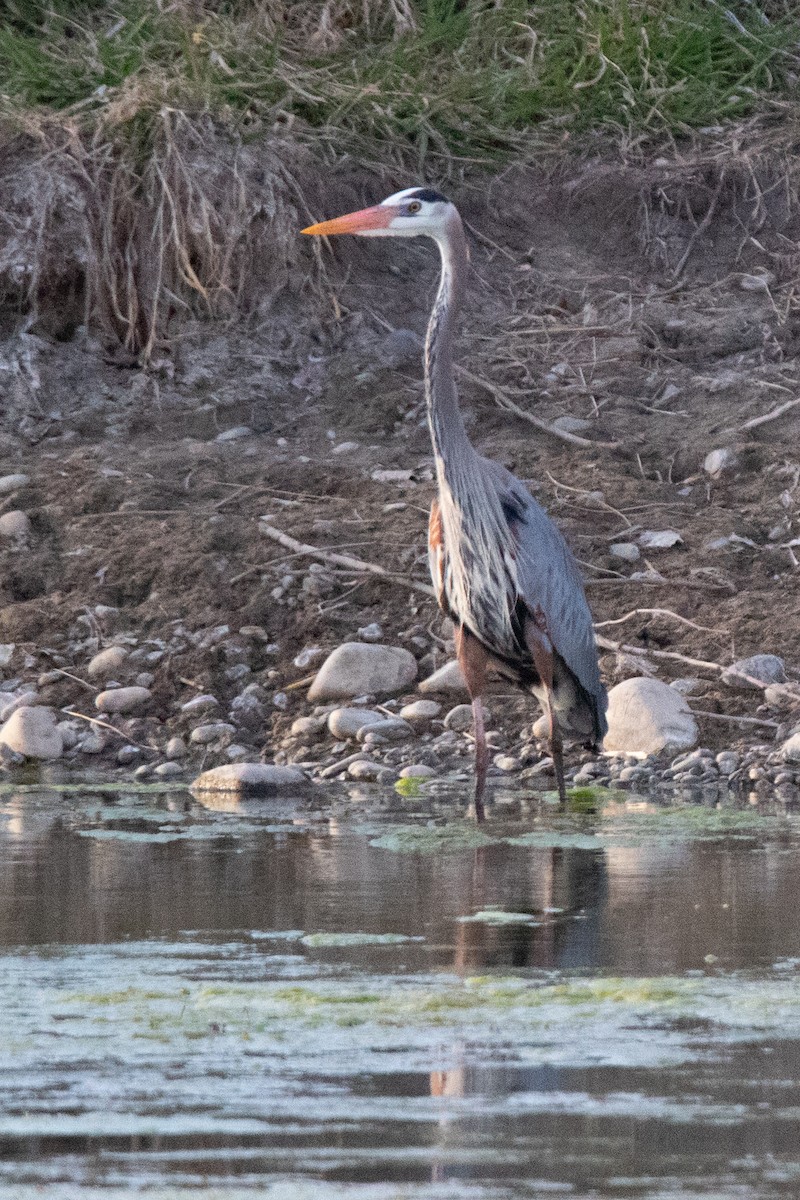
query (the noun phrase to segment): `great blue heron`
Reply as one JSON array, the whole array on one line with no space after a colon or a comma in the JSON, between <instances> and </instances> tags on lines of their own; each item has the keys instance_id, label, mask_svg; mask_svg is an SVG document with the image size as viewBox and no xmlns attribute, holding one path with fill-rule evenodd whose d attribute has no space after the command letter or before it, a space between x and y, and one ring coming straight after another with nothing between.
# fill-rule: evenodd
<instances>
[{"instance_id":1,"label":"great blue heron","mask_svg":"<svg viewBox=\"0 0 800 1200\"><path fill-rule=\"evenodd\" d=\"M560 798L565 801L562 732L595 746L606 733L607 696L600 678L592 621L578 569L562 535L525 486L505 468L479 455L467 437L458 403L453 368L454 327L463 294L468 265L467 243L458 210L444 196L429 188L411 188L393 194L378 205L308 227L303 233L324 236L346 233L372 237L431 237L441 253L441 278L428 327L423 357L428 418L437 472L438 498L432 505L429 526L429 562L439 606L454 622L457 655L472 701L476 753L475 814L482 821L488 753L481 700L490 666L537 696L549 721L550 744Z\"/></svg>"}]
</instances>

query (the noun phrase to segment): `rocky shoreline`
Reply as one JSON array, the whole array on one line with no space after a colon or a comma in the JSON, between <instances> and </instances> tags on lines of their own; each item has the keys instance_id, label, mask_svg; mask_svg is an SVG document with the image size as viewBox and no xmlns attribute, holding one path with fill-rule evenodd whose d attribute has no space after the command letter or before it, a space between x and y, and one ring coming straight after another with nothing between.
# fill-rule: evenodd
<instances>
[{"instance_id":1,"label":"rocky shoreline","mask_svg":"<svg viewBox=\"0 0 800 1200\"><path fill-rule=\"evenodd\" d=\"M253 670L277 651L261 627L244 626L235 632L225 625L191 632L176 622L170 640L138 640L133 634L115 630L120 612L98 605L87 617L86 659L82 667L51 650L49 670L37 670L43 656L23 647L0 645L0 759L3 775L12 782L26 763L45 761L76 771L104 772L136 782L191 784L202 791L267 792L313 782L356 781L398 787L412 794L427 784L468 789L472 776L471 708L458 665L453 659L434 669L428 640L419 634L407 647L387 644L378 624L360 629L361 640L343 643L326 656L316 647L307 648L293 660L294 671L317 665L314 674L277 690L274 683L286 674L278 666ZM721 751L701 746L699 728L686 698L693 681L684 679L668 684L647 676L631 677L611 688L607 748L599 757L573 747L567 755L567 778L572 787L602 787L675 797L722 797L732 790L756 802L769 797L787 804L800 803L800 688L786 680L783 662L770 654L736 662L727 672L729 686L763 690L760 718L741 718L753 731L773 730L772 742L740 739ZM492 755L490 782L542 793L554 787L543 721L533 722L535 704L528 704L529 719L523 726L494 714L490 695L485 716ZM206 690L185 673L199 659L215 662L225 699ZM173 680L173 693L165 697L165 677Z\"/></svg>"}]
</instances>

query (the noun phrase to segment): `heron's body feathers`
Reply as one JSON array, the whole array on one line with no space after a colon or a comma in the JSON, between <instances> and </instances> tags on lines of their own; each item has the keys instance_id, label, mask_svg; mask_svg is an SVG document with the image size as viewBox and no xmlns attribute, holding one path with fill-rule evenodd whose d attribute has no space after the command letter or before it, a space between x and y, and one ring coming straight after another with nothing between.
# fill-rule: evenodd
<instances>
[{"instance_id":1,"label":"heron's body feathers","mask_svg":"<svg viewBox=\"0 0 800 1200\"><path fill-rule=\"evenodd\" d=\"M535 665L532 645L535 641L552 657L554 706L564 732L584 742L599 743L606 731L606 694L600 678L592 622L577 565L560 531L523 485L505 468L476 454L465 472L442 470L439 481L439 501L432 507L429 540L431 573L441 608L482 642L499 671L543 699L545 690Z\"/></svg>"}]
</instances>

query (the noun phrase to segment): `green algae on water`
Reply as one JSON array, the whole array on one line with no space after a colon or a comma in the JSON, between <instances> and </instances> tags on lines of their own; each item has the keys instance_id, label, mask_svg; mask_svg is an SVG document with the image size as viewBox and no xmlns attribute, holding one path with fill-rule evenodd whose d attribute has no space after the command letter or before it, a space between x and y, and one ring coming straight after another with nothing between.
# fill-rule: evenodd
<instances>
[{"instance_id":1,"label":"green algae on water","mask_svg":"<svg viewBox=\"0 0 800 1200\"><path fill-rule=\"evenodd\" d=\"M364 945L395 945L413 942L424 941L424 937L392 933L375 933L353 932L349 933L337 932L321 932L302 936L299 940L304 945L310 948L331 948L352 947Z\"/></svg>"},{"instance_id":2,"label":"green algae on water","mask_svg":"<svg viewBox=\"0 0 800 1200\"><path fill-rule=\"evenodd\" d=\"M520 925L537 926L542 924L534 915L529 913L508 911L497 908L488 908L469 915L460 916L456 919L461 923L480 923L493 926Z\"/></svg>"},{"instance_id":3,"label":"green algae on water","mask_svg":"<svg viewBox=\"0 0 800 1200\"><path fill-rule=\"evenodd\" d=\"M370 846L398 853L438 854L472 850L497 843L495 839L489 836L474 824L465 822L452 822L447 824L437 826L423 825L410 825L390 827L383 835L370 841Z\"/></svg>"}]
</instances>

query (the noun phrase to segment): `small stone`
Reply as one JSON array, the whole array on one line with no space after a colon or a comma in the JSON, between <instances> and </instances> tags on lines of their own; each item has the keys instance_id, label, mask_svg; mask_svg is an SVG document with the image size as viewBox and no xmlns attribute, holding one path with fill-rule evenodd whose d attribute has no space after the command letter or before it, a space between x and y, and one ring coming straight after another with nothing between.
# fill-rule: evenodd
<instances>
[{"instance_id":1,"label":"small stone","mask_svg":"<svg viewBox=\"0 0 800 1200\"><path fill-rule=\"evenodd\" d=\"M363 694L385 695L404 690L417 676L417 663L413 655L405 648L359 643L344 643L333 651L323 664L308 692L308 699L312 701L354 697Z\"/></svg>"},{"instance_id":2,"label":"small stone","mask_svg":"<svg viewBox=\"0 0 800 1200\"><path fill-rule=\"evenodd\" d=\"M624 561L632 562L637 561L640 557L640 550L634 543L626 542L610 544L609 551L611 555Z\"/></svg>"},{"instance_id":3,"label":"small stone","mask_svg":"<svg viewBox=\"0 0 800 1200\"><path fill-rule=\"evenodd\" d=\"M96 726L91 726L84 734L77 745L81 753L93 755L102 753L105 749L107 744L106 738L101 729Z\"/></svg>"},{"instance_id":4,"label":"small stone","mask_svg":"<svg viewBox=\"0 0 800 1200\"><path fill-rule=\"evenodd\" d=\"M63 739L52 709L42 706L17 708L0 729L0 742L14 752L26 758L49 760L61 758L63 750Z\"/></svg>"},{"instance_id":5,"label":"small stone","mask_svg":"<svg viewBox=\"0 0 800 1200\"><path fill-rule=\"evenodd\" d=\"M662 530L660 531L644 531L639 536L639 544L646 549L652 550L657 549L667 549L683 543L683 539L676 531L670 530Z\"/></svg>"},{"instance_id":6,"label":"small stone","mask_svg":"<svg viewBox=\"0 0 800 1200\"><path fill-rule=\"evenodd\" d=\"M167 761L157 765L153 769L153 774L160 779L167 779L176 778L183 775L183 767L178 763L174 761Z\"/></svg>"},{"instance_id":7,"label":"small stone","mask_svg":"<svg viewBox=\"0 0 800 1200\"><path fill-rule=\"evenodd\" d=\"M286 711L289 705L289 695L285 692L280 691L273 694L272 701L273 706L280 711Z\"/></svg>"},{"instance_id":8,"label":"small stone","mask_svg":"<svg viewBox=\"0 0 800 1200\"><path fill-rule=\"evenodd\" d=\"M344 707L340 707L333 710L329 715L327 721L328 730L338 739L343 740L354 738L362 728L377 724L382 724L386 719L384 715L369 709Z\"/></svg>"},{"instance_id":9,"label":"small stone","mask_svg":"<svg viewBox=\"0 0 800 1200\"><path fill-rule=\"evenodd\" d=\"M118 751L116 755L116 760L118 764L124 766L129 765L140 757L141 753L140 749L136 746L130 745L124 745Z\"/></svg>"},{"instance_id":10,"label":"small stone","mask_svg":"<svg viewBox=\"0 0 800 1200\"><path fill-rule=\"evenodd\" d=\"M248 760L252 755L252 751L244 746L233 743L225 749L225 755L230 762L238 762Z\"/></svg>"},{"instance_id":11,"label":"small stone","mask_svg":"<svg viewBox=\"0 0 800 1200\"><path fill-rule=\"evenodd\" d=\"M95 706L101 713L125 713L138 712L148 704L152 697L150 690L142 687L133 686L106 690L98 694L95 699Z\"/></svg>"},{"instance_id":12,"label":"small stone","mask_svg":"<svg viewBox=\"0 0 800 1200\"><path fill-rule=\"evenodd\" d=\"M771 684L764 689L764 701L771 708L778 711L789 711L800 704L800 689L795 686L779 684Z\"/></svg>"},{"instance_id":13,"label":"small stone","mask_svg":"<svg viewBox=\"0 0 800 1200\"><path fill-rule=\"evenodd\" d=\"M326 719L322 717L306 716L297 718L293 723L290 730L291 735L306 741L315 741L319 739L323 736L326 725Z\"/></svg>"},{"instance_id":14,"label":"small stone","mask_svg":"<svg viewBox=\"0 0 800 1200\"><path fill-rule=\"evenodd\" d=\"M147 779L150 775L152 769L150 763L143 763L135 769L133 773L133 778L136 780L140 780Z\"/></svg>"},{"instance_id":15,"label":"small stone","mask_svg":"<svg viewBox=\"0 0 800 1200\"><path fill-rule=\"evenodd\" d=\"M262 689L257 685L249 685L243 692L232 701L230 712L231 719L238 725L251 730L259 730L265 725L267 718L266 710L261 699Z\"/></svg>"},{"instance_id":16,"label":"small stone","mask_svg":"<svg viewBox=\"0 0 800 1200\"><path fill-rule=\"evenodd\" d=\"M359 448L359 443L351 441L343 441L334 446L330 451L331 455L340 456L351 452Z\"/></svg>"},{"instance_id":17,"label":"small stone","mask_svg":"<svg viewBox=\"0 0 800 1200\"><path fill-rule=\"evenodd\" d=\"M217 435L215 439L216 443L224 443L241 439L253 435L253 430L247 426L237 426L224 431Z\"/></svg>"},{"instance_id":18,"label":"small stone","mask_svg":"<svg viewBox=\"0 0 800 1200\"><path fill-rule=\"evenodd\" d=\"M575 434L582 434L588 431L592 428L592 423L588 420L584 418L575 417L571 415L563 415L556 418L552 421L552 427L560 431Z\"/></svg>"},{"instance_id":19,"label":"small stone","mask_svg":"<svg viewBox=\"0 0 800 1200\"><path fill-rule=\"evenodd\" d=\"M181 711L189 715L193 715L210 710L219 706L219 701L212 694L202 694L192 698L181 706Z\"/></svg>"},{"instance_id":20,"label":"small stone","mask_svg":"<svg viewBox=\"0 0 800 1200\"><path fill-rule=\"evenodd\" d=\"M12 510L0 516L0 536L18 541L26 541L31 535L32 527L29 517L20 510Z\"/></svg>"},{"instance_id":21,"label":"small stone","mask_svg":"<svg viewBox=\"0 0 800 1200\"><path fill-rule=\"evenodd\" d=\"M28 690L17 694L4 705L0 709L0 723L7 721L8 719L15 710L22 707L32 707L39 704L40 698L37 692L32 690Z\"/></svg>"},{"instance_id":22,"label":"small stone","mask_svg":"<svg viewBox=\"0 0 800 1200\"><path fill-rule=\"evenodd\" d=\"M423 725L427 724L439 716L442 710L442 705L436 701L426 700L417 700L405 705L400 709L399 717L413 725Z\"/></svg>"},{"instance_id":23,"label":"small stone","mask_svg":"<svg viewBox=\"0 0 800 1200\"><path fill-rule=\"evenodd\" d=\"M514 772L520 769L520 765L519 760L514 756L506 754L496 754L493 759L494 766L500 770L507 773Z\"/></svg>"},{"instance_id":24,"label":"small stone","mask_svg":"<svg viewBox=\"0 0 800 1200\"><path fill-rule=\"evenodd\" d=\"M0 477L0 496L3 496L27 486L30 481L30 476L22 472L17 474L11 474Z\"/></svg>"},{"instance_id":25,"label":"small stone","mask_svg":"<svg viewBox=\"0 0 800 1200\"><path fill-rule=\"evenodd\" d=\"M400 771L400 778L426 779L436 776L436 771L427 764L419 763L404 766Z\"/></svg>"},{"instance_id":26,"label":"small stone","mask_svg":"<svg viewBox=\"0 0 800 1200\"><path fill-rule=\"evenodd\" d=\"M716 757L716 764L721 775L730 776L738 769L740 761L739 755L732 751L722 751Z\"/></svg>"},{"instance_id":27,"label":"small stone","mask_svg":"<svg viewBox=\"0 0 800 1200\"><path fill-rule=\"evenodd\" d=\"M705 457L703 463L703 469L714 480L720 479L724 474L732 472L736 468L738 461L738 456L730 447L712 449Z\"/></svg>"},{"instance_id":28,"label":"small stone","mask_svg":"<svg viewBox=\"0 0 800 1200\"><path fill-rule=\"evenodd\" d=\"M781 684L786 682L784 662L780 657L772 654L758 654L738 660L721 673L722 682L730 687L739 688L758 688L758 683L748 682L747 676L763 684Z\"/></svg>"},{"instance_id":29,"label":"small stone","mask_svg":"<svg viewBox=\"0 0 800 1200\"><path fill-rule=\"evenodd\" d=\"M87 667L87 673L90 679L112 679L124 664L128 656L128 651L122 646L112 645L94 655Z\"/></svg>"},{"instance_id":30,"label":"small stone","mask_svg":"<svg viewBox=\"0 0 800 1200\"><path fill-rule=\"evenodd\" d=\"M360 627L357 631L359 637L361 641L369 643L376 643L381 641L384 635L382 628L378 623L373 622L363 627Z\"/></svg>"},{"instance_id":31,"label":"small stone","mask_svg":"<svg viewBox=\"0 0 800 1200\"><path fill-rule=\"evenodd\" d=\"M684 698L677 692L661 681L647 677L638 677L623 681L610 690L608 714L609 730L604 741L605 749L632 753L657 754L663 751L687 749L696 744L698 736L697 724Z\"/></svg>"},{"instance_id":32,"label":"small stone","mask_svg":"<svg viewBox=\"0 0 800 1200\"><path fill-rule=\"evenodd\" d=\"M406 722L398 718L388 718L377 723L371 722L360 728L357 732L356 737L359 742L364 742L365 738L371 735L378 737L384 742L395 742L407 740L414 735L411 726Z\"/></svg>"},{"instance_id":33,"label":"small stone","mask_svg":"<svg viewBox=\"0 0 800 1200\"><path fill-rule=\"evenodd\" d=\"M686 677L676 679L670 682L669 686L682 695L689 695L696 691L700 683L699 678Z\"/></svg>"},{"instance_id":34,"label":"small stone","mask_svg":"<svg viewBox=\"0 0 800 1200\"><path fill-rule=\"evenodd\" d=\"M258 795L267 795L283 789L295 789L307 783L306 777L296 768L256 762L241 762L219 766L204 772L193 781L191 789L198 792L228 792Z\"/></svg>"},{"instance_id":35,"label":"small stone","mask_svg":"<svg viewBox=\"0 0 800 1200\"><path fill-rule=\"evenodd\" d=\"M797 731L788 738L781 746L781 753L783 758L787 761L800 763L800 731ZM2 740L2 731L0 731L0 740Z\"/></svg>"},{"instance_id":36,"label":"small stone","mask_svg":"<svg viewBox=\"0 0 800 1200\"><path fill-rule=\"evenodd\" d=\"M236 727L226 722L212 722L195 727L190 734L190 742L197 745L208 745L233 735L236 731Z\"/></svg>"},{"instance_id":37,"label":"small stone","mask_svg":"<svg viewBox=\"0 0 800 1200\"><path fill-rule=\"evenodd\" d=\"M347 774L354 779L363 781L384 783L393 782L397 776L395 771L381 764L365 759L361 759L350 764L347 770Z\"/></svg>"},{"instance_id":38,"label":"small stone","mask_svg":"<svg viewBox=\"0 0 800 1200\"><path fill-rule=\"evenodd\" d=\"M435 693L446 693L458 695L470 695L459 664L456 660L452 660L434 672L420 683L418 690L424 694Z\"/></svg>"},{"instance_id":39,"label":"small stone","mask_svg":"<svg viewBox=\"0 0 800 1200\"><path fill-rule=\"evenodd\" d=\"M168 760L175 760L182 759L187 753L187 747L183 738L179 736L174 736L169 739L166 745L164 753Z\"/></svg>"},{"instance_id":40,"label":"small stone","mask_svg":"<svg viewBox=\"0 0 800 1200\"><path fill-rule=\"evenodd\" d=\"M473 726L473 716L471 704L462 704L451 709L447 714L444 719L445 728L452 731L461 733L471 731ZM485 719L488 719L488 711L484 708Z\"/></svg>"}]
</instances>

